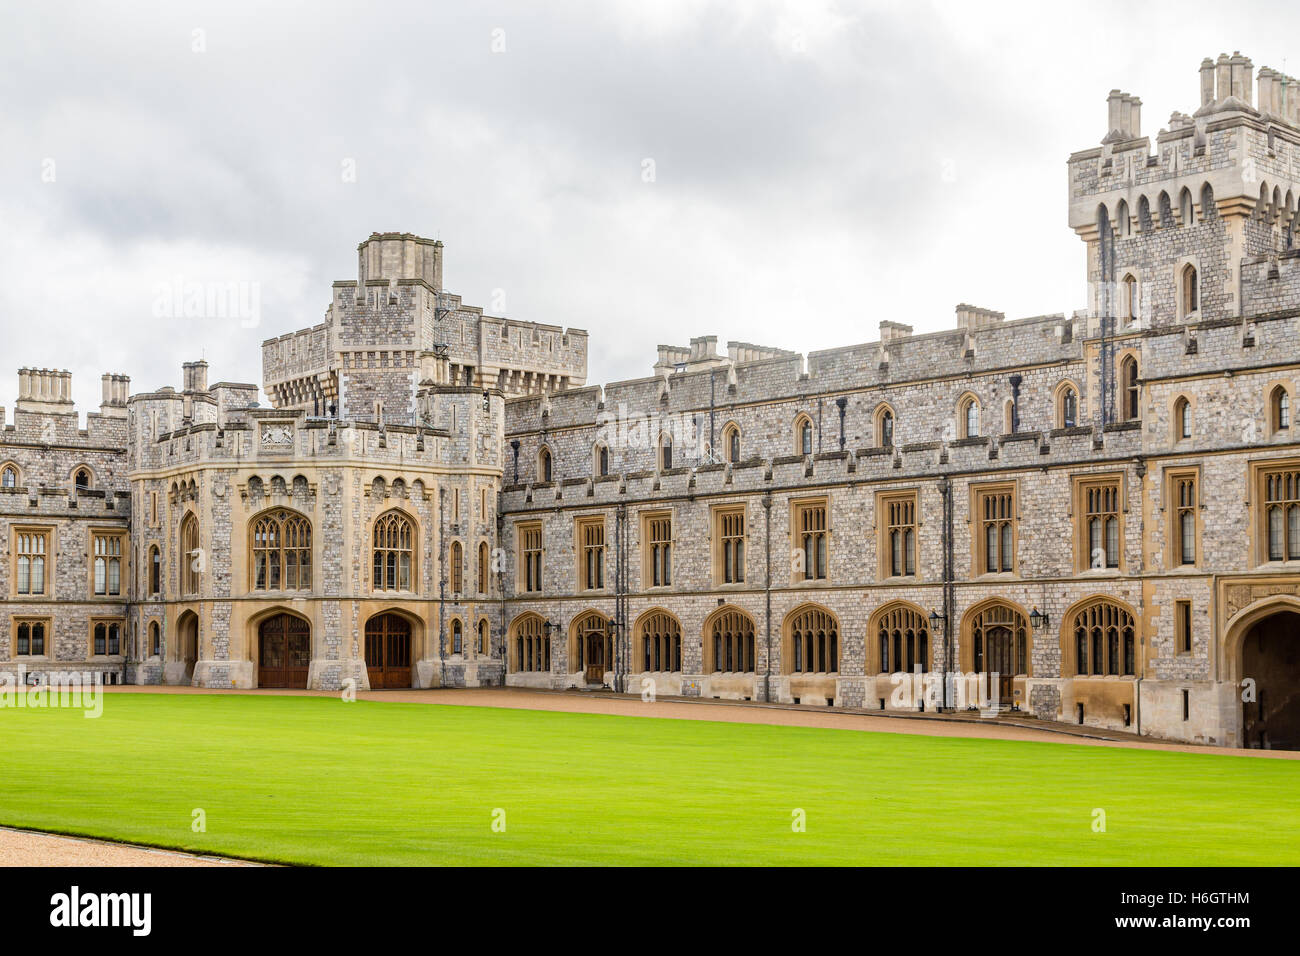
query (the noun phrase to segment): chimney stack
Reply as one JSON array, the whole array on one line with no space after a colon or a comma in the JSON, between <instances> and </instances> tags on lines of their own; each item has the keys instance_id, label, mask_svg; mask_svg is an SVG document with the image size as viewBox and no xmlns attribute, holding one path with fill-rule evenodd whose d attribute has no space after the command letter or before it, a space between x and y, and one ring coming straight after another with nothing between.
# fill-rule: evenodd
<instances>
[{"instance_id":1,"label":"chimney stack","mask_svg":"<svg viewBox=\"0 0 1300 956\"><path fill-rule=\"evenodd\" d=\"M1201 93L1201 107L1209 106L1215 99L1215 68L1214 61L1207 57L1202 61L1200 69Z\"/></svg>"},{"instance_id":2,"label":"chimney stack","mask_svg":"<svg viewBox=\"0 0 1300 956\"><path fill-rule=\"evenodd\" d=\"M205 360L183 363L183 392L206 392L208 387L207 378L208 364Z\"/></svg>"},{"instance_id":3,"label":"chimney stack","mask_svg":"<svg viewBox=\"0 0 1300 956\"><path fill-rule=\"evenodd\" d=\"M109 373L103 375L101 379L102 387L102 400L100 408L101 415L105 417L123 418L127 417L127 403L130 379L127 375Z\"/></svg>"}]
</instances>

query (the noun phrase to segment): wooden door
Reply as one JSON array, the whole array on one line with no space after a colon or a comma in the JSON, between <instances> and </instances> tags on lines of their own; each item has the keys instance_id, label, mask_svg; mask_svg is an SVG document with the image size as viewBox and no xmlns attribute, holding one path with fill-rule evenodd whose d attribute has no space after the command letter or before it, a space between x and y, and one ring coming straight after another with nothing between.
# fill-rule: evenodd
<instances>
[{"instance_id":1,"label":"wooden door","mask_svg":"<svg viewBox=\"0 0 1300 956\"><path fill-rule=\"evenodd\" d=\"M259 658L258 683L260 687L306 689L310 662L310 627L304 619L281 613L263 622L259 628Z\"/></svg>"},{"instance_id":2,"label":"wooden door","mask_svg":"<svg viewBox=\"0 0 1300 956\"><path fill-rule=\"evenodd\" d=\"M591 633L587 635L586 662L586 679L588 684L603 684L605 675L604 647L605 641L603 633Z\"/></svg>"},{"instance_id":3,"label":"wooden door","mask_svg":"<svg viewBox=\"0 0 1300 956\"><path fill-rule=\"evenodd\" d=\"M367 622L365 632L366 662L371 689L408 688L412 687L411 670L411 631L409 622L398 615L389 613L372 618Z\"/></svg>"},{"instance_id":4,"label":"wooden door","mask_svg":"<svg viewBox=\"0 0 1300 956\"><path fill-rule=\"evenodd\" d=\"M986 640L987 644L986 668L991 677L996 673L998 677L998 685L999 705L1008 705L1013 701L1014 687L1014 677L1016 673L1015 642L1012 631L1005 627L994 627L989 629Z\"/></svg>"}]
</instances>

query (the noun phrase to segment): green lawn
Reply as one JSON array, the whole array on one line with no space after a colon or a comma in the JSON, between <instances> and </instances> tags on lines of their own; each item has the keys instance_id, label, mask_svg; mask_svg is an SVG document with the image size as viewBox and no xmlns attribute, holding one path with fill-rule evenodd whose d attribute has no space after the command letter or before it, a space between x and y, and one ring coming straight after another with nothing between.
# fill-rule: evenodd
<instances>
[{"instance_id":1,"label":"green lawn","mask_svg":"<svg viewBox=\"0 0 1300 956\"><path fill-rule=\"evenodd\" d=\"M0 823L278 861L332 864L1300 864L1300 762L1055 744L928 737L805 728L296 697L108 694L101 719L85 719L80 711L0 709ZM192 810L206 814L206 832L191 832ZM806 812L806 832L792 831L792 810ZM1106 833L1093 832L1093 810L1106 813ZM491 829L495 809L505 810L506 832Z\"/></svg>"}]
</instances>

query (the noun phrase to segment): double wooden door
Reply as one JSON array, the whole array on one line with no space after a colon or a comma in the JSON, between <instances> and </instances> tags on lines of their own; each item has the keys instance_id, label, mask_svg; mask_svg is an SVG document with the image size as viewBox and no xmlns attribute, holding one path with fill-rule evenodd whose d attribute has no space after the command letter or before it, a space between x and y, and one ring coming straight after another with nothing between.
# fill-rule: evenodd
<instances>
[{"instance_id":1,"label":"double wooden door","mask_svg":"<svg viewBox=\"0 0 1300 956\"><path fill-rule=\"evenodd\" d=\"M259 628L259 654L258 683L260 687L306 689L310 660L310 626L306 620L287 614L279 614L263 622Z\"/></svg>"},{"instance_id":2,"label":"double wooden door","mask_svg":"<svg viewBox=\"0 0 1300 956\"><path fill-rule=\"evenodd\" d=\"M371 689L398 688L408 688L412 687L411 670L411 628L408 621L399 615L388 613L371 618L366 624L365 633L366 663Z\"/></svg>"},{"instance_id":3,"label":"double wooden door","mask_svg":"<svg viewBox=\"0 0 1300 956\"><path fill-rule=\"evenodd\" d=\"M990 676L997 673L999 701L1004 706L1012 703L1014 692L1014 678L1017 671L1016 646L1014 634L1008 627L994 627L989 628L986 637L986 669Z\"/></svg>"}]
</instances>

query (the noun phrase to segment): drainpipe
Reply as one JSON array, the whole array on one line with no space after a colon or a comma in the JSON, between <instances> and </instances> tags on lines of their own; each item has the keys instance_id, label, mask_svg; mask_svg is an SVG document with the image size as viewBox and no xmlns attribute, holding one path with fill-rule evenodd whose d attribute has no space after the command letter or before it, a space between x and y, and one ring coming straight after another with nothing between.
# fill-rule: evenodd
<instances>
[{"instance_id":1,"label":"drainpipe","mask_svg":"<svg viewBox=\"0 0 1300 956\"><path fill-rule=\"evenodd\" d=\"M445 514L445 504L446 490L445 486L439 489L439 517L440 539L438 552L440 569L439 592L439 658L443 665L443 671L440 675L440 684L445 675L445 644L446 622L445 614L446 598L446 570L445 549L446 537Z\"/></svg>"},{"instance_id":2,"label":"drainpipe","mask_svg":"<svg viewBox=\"0 0 1300 956\"><path fill-rule=\"evenodd\" d=\"M953 705L950 687L954 666L953 640L955 595L954 589L953 516L952 481L946 476L940 480L939 487L943 503L943 538L944 544L943 577L944 660L943 707L945 711L951 710Z\"/></svg>"},{"instance_id":3,"label":"drainpipe","mask_svg":"<svg viewBox=\"0 0 1300 956\"><path fill-rule=\"evenodd\" d=\"M508 629L506 617L505 571L503 562L499 562L497 572L500 609L501 661L502 665L501 686L506 686L506 677L508 670ZM503 540L504 518L500 509L499 501L496 518L497 545L500 546ZM494 551L494 558L503 552L499 546Z\"/></svg>"},{"instance_id":4,"label":"drainpipe","mask_svg":"<svg viewBox=\"0 0 1300 956\"><path fill-rule=\"evenodd\" d=\"M514 465L514 483L518 485L519 479L519 461L520 441L516 439L511 441L511 447L513 451Z\"/></svg>"},{"instance_id":5,"label":"drainpipe","mask_svg":"<svg viewBox=\"0 0 1300 956\"><path fill-rule=\"evenodd\" d=\"M847 402L847 397L840 397L835 401L839 411L839 447L842 452L846 445L845 427L845 421Z\"/></svg>"},{"instance_id":6,"label":"drainpipe","mask_svg":"<svg viewBox=\"0 0 1300 956\"><path fill-rule=\"evenodd\" d=\"M761 500L765 513L765 624L766 668L764 676L764 702L771 702L770 685L772 656L771 652L772 640L771 585L771 517L772 499L770 494L765 494Z\"/></svg>"}]
</instances>

